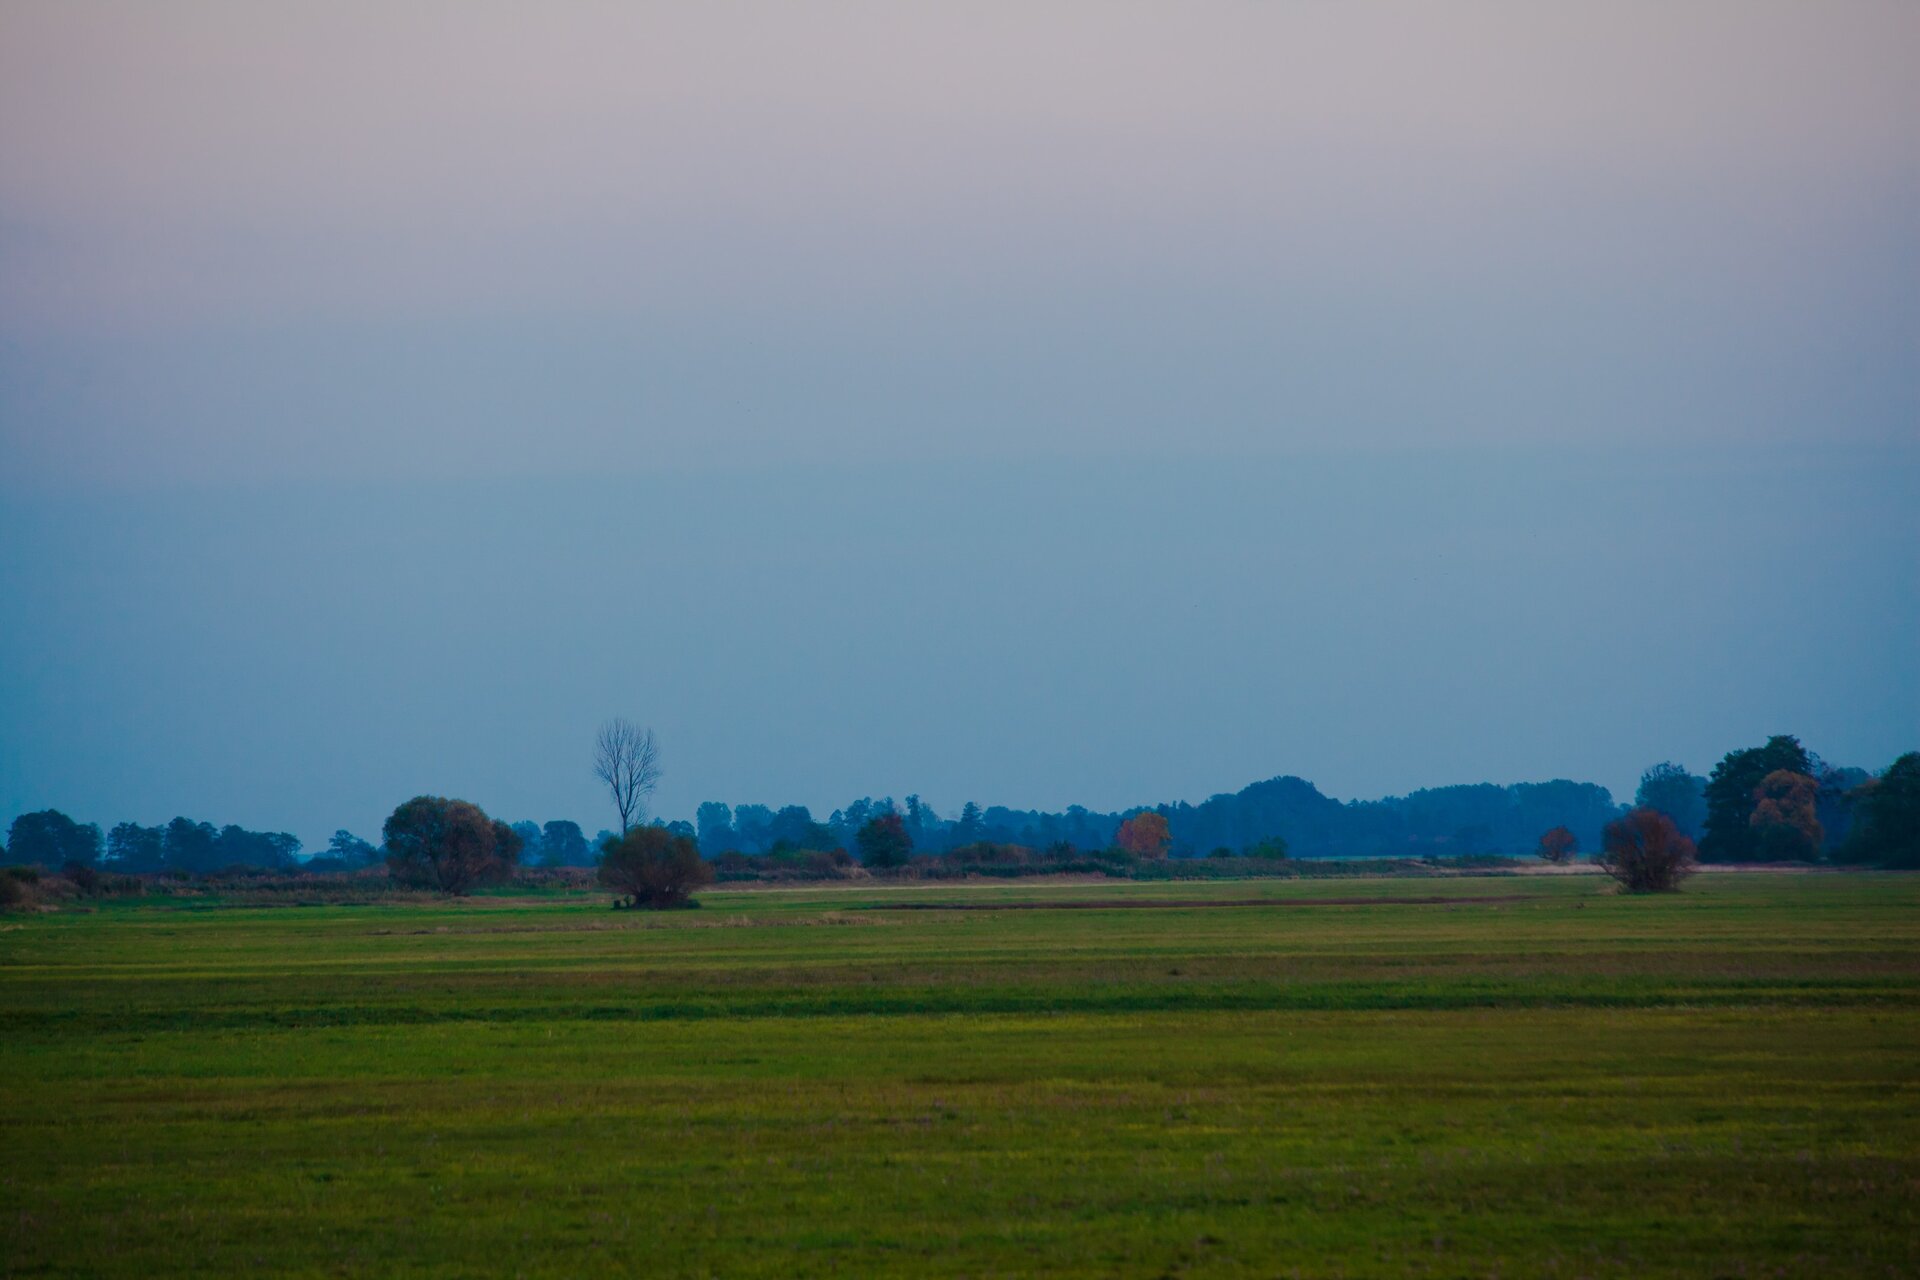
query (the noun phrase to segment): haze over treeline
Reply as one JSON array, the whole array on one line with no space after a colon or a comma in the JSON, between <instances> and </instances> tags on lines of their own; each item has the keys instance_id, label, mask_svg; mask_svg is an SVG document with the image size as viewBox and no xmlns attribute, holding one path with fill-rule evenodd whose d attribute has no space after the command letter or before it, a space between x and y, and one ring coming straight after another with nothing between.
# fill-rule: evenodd
<instances>
[{"instance_id":1,"label":"haze over treeline","mask_svg":"<svg viewBox=\"0 0 1920 1280\"><path fill-rule=\"evenodd\" d=\"M324 843L338 826L372 833L399 797L471 796L508 815L594 814L584 742L613 714L656 725L668 752L658 809L683 816L717 795L830 810L859 792L1105 812L1293 774L1346 801L1482 780L1589 779L1624 797L1650 758L1701 762L1789 727L1835 760L1884 765L1920 725L1920 360L1919 5L1871 3L1203 5L421 6L15 1L0 6L0 820L46 808L162 824L179 813Z\"/></svg>"},{"instance_id":2,"label":"haze over treeline","mask_svg":"<svg viewBox=\"0 0 1920 1280\"><path fill-rule=\"evenodd\" d=\"M40 808L159 824L178 814L295 834L315 850L340 826L371 835L400 797L422 793L476 797L496 814L606 822L589 758L594 727L611 714L638 716L660 731L666 769L654 810L686 819L707 799L808 805L820 816L864 793L1053 811L1201 799L1248 779L1296 774L1343 801L1462 783L1572 778L1627 796L1653 759L1704 764L1789 726L1831 759L1877 768L1912 746L1920 707L1914 513L1904 458L1806 448L1793 469L1747 455L1434 451L1419 459L1328 455L1261 462L944 464L708 472L656 479L37 498L0 503L0 576L10 607L0 633L0 821Z\"/></svg>"}]
</instances>

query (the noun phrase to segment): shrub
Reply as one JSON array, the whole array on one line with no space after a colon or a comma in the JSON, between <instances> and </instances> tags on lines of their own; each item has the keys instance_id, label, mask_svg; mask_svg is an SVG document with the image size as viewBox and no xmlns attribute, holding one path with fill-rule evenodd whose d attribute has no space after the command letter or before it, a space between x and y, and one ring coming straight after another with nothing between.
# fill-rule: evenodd
<instances>
[{"instance_id":1,"label":"shrub","mask_svg":"<svg viewBox=\"0 0 1920 1280\"><path fill-rule=\"evenodd\" d=\"M67 864L62 870L62 875L73 884L81 893L90 895L96 892L100 886L101 874L92 866L82 862L74 861Z\"/></svg>"},{"instance_id":2,"label":"shrub","mask_svg":"<svg viewBox=\"0 0 1920 1280\"><path fill-rule=\"evenodd\" d=\"M10 870L5 873L0 873L0 910L24 907L31 904L31 894L28 882L11 875Z\"/></svg>"},{"instance_id":3,"label":"shrub","mask_svg":"<svg viewBox=\"0 0 1920 1280\"><path fill-rule=\"evenodd\" d=\"M1247 847L1246 856L1252 858L1278 861L1289 859L1289 846L1284 838L1274 835Z\"/></svg>"},{"instance_id":4,"label":"shrub","mask_svg":"<svg viewBox=\"0 0 1920 1280\"><path fill-rule=\"evenodd\" d=\"M1606 825L1603 833L1603 849L1596 863L1629 893L1673 891L1695 868L1695 845L1680 833L1670 817L1656 810L1639 808Z\"/></svg>"},{"instance_id":5,"label":"shrub","mask_svg":"<svg viewBox=\"0 0 1920 1280\"><path fill-rule=\"evenodd\" d=\"M616 905L664 909L694 905L690 894L696 889L713 881L713 869L701 858L695 840L659 827L634 827L623 837L606 840L598 870L598 881L632 901L616 901Z\"/></svg>"},{"instance_id":6,"label":"shrub","mask_svg":"<svg viewBox=\"0 0 1920 1280\"><path fill-rule=\"evenodd\" d=\"M1569 828L1561 824L1542 834L1538 841L1537 855L1549 864L1560 865L1569 862L1578 848L1578 839Z\"/></svg>"},{"instance_id":7,"label":"shrub","mask_svg":"<svg viewBox=\"0 0 1920 1280\"><path fill-rule=\"evenodd\" d=\"M29 885L38 883L40 879L40 868L33 864L20 864L5 868L3 875L19 883Z\"/></svg>"}]
</instances>

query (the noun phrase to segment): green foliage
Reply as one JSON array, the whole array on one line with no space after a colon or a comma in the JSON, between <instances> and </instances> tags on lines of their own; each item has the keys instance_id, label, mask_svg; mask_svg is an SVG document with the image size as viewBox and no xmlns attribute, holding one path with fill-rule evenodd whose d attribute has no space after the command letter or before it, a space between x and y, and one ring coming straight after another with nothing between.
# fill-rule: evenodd
<instances>
[{"instance_id":1,"label":"green foliage","mask_svg":"<svg viewBox=\"0 0 1920 1280\"><path fill-rule=\"evenodd\" d=\"M714 871L701 858L694 838L659 827L634 827L623 837L609 840L603 850L598 872L598 882L629 899L633 907L664 909L692 906L692 891L713 881Z\"/></svg>"},{"instance_id":2,"label":"green foliage","mask_svg":"<svg viewBox=\"0 0 1920 1280\"><path fill-rule=\"evenodd\" d=\"M912 841L901 815L891 810L870 818L857 830L856 841L862 863L873 868L888 868L903 865L912 851Z\"/></svg>"},{"instance_id":3,"label":"green foliage","mask_svg":"<svg viewBox=\"0 0 1920 1280\"><path fill-rule=\"evenodd\" d=\"M1248 847L1245 855L1250 858L1273 860L1286 860L1289 856L1289 847L1286 840L1276 835L1262 840Z\"/></svg>"},{"instance_id":4,"label":"green foliage","mask_svg":"<svg viewBox=\"0 0 1920 1280\"><path fill-rule=\"evenodd\" d=\"M1898 758L1883 774L1860 787L1856 804L1861 820L1845 851L1847 861L1873 863L1896 868L1920 869L1920 753L1907 753Z\"/></svg>"},{"instance_id":5,"label":"green foliage","mask_svg":"<svg viewBox=\"0 0 1920 1280\"><path fill-rule=\"evenodd\" d=\"M1707 780L1692 774L1681 764L1665 761L1648 768L1641 777L1634 800L1635 807L1652 809L1665 813L1674 823L1681 834L1696 840L1700 839L1706 812L1705 791Z\"/></svg>"},{"instance_id":6,"label":"green foliage","mask_svg":"<svg viewBox=\"0 0 1920 1280\"><path fill-rule=\"evenodd\" d=\"M1920 876L1707 875L1685 896L1625 897L1587 876L712 891L700 913L613 917L601 897L425 899L299 911L96 900L89 914L11 916L0 931L0 1119L8 1182L0 1271L152 1279L212 1275L987 1275L1816 1277L1920 1273L1913 1190L1920 1121L1909 1094L1920 1043Z\"/></svg>"},{"instance_id":7,"label":"green foliage","mask_svg":"<svg viewBox=\"0 0 1920 1280\"><path fill-rule=\"evenodd\" d=\"M1699 858L1709 862L1741 862L1762 859L1761 834L1750 823L1757 801L1756 793L1766 777L1778 771L1804 775L1812 773L1812 760L1796 738L1788 735L1775 735L1764 746L1732 751L1715 767L1703 793L1707 809L1706 834L1699 844Z\"/></svg>"},{"instance_id":8,"label":"green foliage","mask_svg":"<svg viewBox=\"0 0 1920 1280\"><path fill-rule=\"evenodd\" d=\"M18 815L10 825L6 845L7 856L19 863L30 863L51 868L73 861L92 863L98 860L102 846L101 832L96 824L80 824L58 810L49 809Z\"/></svg>"},{"instance_id":9,"label":"green foliage","mask_svg":"<svg viewBox=\"0 0 1920 1280\"><path fill-rule=\"evenodd\" d=\"M400 883L452 895L465 895L480 885L499 882L509 876L521 846L520 838L506 824L492 820L477 806L465 801L420 795L398 806L382 827L390 874Z\"/></svg>"}]
</instances>

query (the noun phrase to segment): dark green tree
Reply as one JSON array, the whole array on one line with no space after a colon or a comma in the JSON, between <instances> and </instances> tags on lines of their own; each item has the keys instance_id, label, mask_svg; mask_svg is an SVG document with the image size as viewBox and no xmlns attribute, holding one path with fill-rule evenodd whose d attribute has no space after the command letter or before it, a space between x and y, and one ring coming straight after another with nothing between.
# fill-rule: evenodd
<instances>
[{"instance_id":1,"label":"dark green tree","mask_svg":"<svg viewBox=\"0 0 1920 1280\"><path fill-rule=\"evenodd\" d=\"M1641 777L1635 797L1635 807L1653 809L1666 814L1681 833L1691 839L1699 839L1706 813L1705 794L1707 779L1692 774L1682 765L1668 760L1648 768Z\"/></svg>"},{"instance_id":2,"label":"dark green tree","mask_svg":"<svg viewBox=\"0 0 1920 1280\"><path fill-rule=\"evenodd\" d=\"M52 869L74 862L91 865L98 861L103 843L98 825L77 823L61 811L49 809L20 815L11 823L7 843L7 856L15 863L40 865Z\"/></svg>"},{"instance_id":3,"label":"dark green tree","mask_svg":"<svg viewBox=\"0 0 1920 1280\"><path fill-rule=\"evenodd\" d=\"M1289 846L1285 839L1277 835L1273 835L1248 846L1245 852L1247 857L1272 860L1285 860L1289 858Z\"/></svg>"},{"instance_id":4,"label":"dark green tree","mask_svg":"<svg viewBox=\"0 0 1920 1280\"><path fill-rule=\"evenodd\" d=\"M912 842L904 820L897 812L888 811L871 818L860 827L856 835L856 843L862 862L869 867L882 868L897 867L905 863L912 849Z\"/></svg>"},{"instance_id":5,"label":"dark green tree","mask_svg":"<svg viewBox=\"0 0 1920 1280\"><path fill-rule=\"evenodd\" d=\"M210 822L197 823L179 815L167 825L163 835L163 860L167 870L191 874L206 874L220 867L219 834Z\"/></svg>"},{"instance_id":6,"label":"dark green tree","mask_svg":"<svg viewBox=\"0 0 1920 1280\"><path fill-rule=\"evenodd\" d=\"M523 820L510 825L520 840L523 857L530 863L545 864L541 825L530 820Z\"/></svg>"},{"instance_id":7,"label":"dark green tree","mask_svg":"<svg viewBox=\"0 0 1920 1280\"><path fill-rule=\"evenodd\" d=\"M540 847L543 864L551 866L583 866L592 864L591 850L582 829L572 820L552 820L545 824L541 833Z\"/></svg>"},{"instance_id":8,"label":"dark green tree","mask_svg":"<svg viewBox=\"0 0 1920 1280\"><path fill-rule=\"evenodd\" d=\"M116 825L107 836L108 857L113 870L125 874L156 873L164 869L164 829L160 827L144 827L127 821Z\"/></svg>"},{"instance_id":9,"label":"dark green tree","mask_svg":"<svg viewBox=\"0 0 1920 1280\"><path fill-rule=\"evenodd\" d=\"M984 838L984 815L980 806L971 800L963 805L961 813L954 826L953 833L953 843L958 846L963 846L977 842Z\"/></svg>"},{"instance_id":10,"label":"dark green tree","mask_svg":"<svg viewBox=\"0 0 1920 1280\"><path fill-rule=\"evenodd\" d=\"M1908 869L1920 868L1920 753L1910 752L1899 757L1880 776L1863 785L1855 794L1855 811L1859 817L1855 832L1843 850L1846 860L1877 863L1884 866Z\"/></svg>"},{"instance_id":11,"label":"dark green tree","mask_svg":"<svg viewBox=\"0 0 1920 1280\"><path fill-rule=\"evenodd\" d=\"M710 801L701 803L696 811L697 840L702 852L710 856L716 855L733 847L736 839L731 807L721 802Z\"/></svg>"},{"instance_id":12,"label":"dark green tree","mask_svg":"<svg viewBox=\"0 0 1920 1280\"><path fill-rule=\"evenodd\" d=\"M1781 771L1805 775L1812 773L1810 756L1795 737L1788 735L1771 736L1765 746L1732 751L1715 767L1705 789L1706 833L1699 846L1700 859L1711 862L1737 862L1754 860L1760 856L1760 834L1750 825L1759 787L1770 774Z\"/></svg>"},{"instance_id":13,"label":"dark green tree","mask_svg":"<svg viewBox=\"0 0 1920 1280\"><path fill-rule=\"evenodd\" d=\"M330 839L326 856L337 860L348 867L355 868L370 865L379 858L379 852L373 845L344 829L338 829Z\"/></svg>"}]
</instances>

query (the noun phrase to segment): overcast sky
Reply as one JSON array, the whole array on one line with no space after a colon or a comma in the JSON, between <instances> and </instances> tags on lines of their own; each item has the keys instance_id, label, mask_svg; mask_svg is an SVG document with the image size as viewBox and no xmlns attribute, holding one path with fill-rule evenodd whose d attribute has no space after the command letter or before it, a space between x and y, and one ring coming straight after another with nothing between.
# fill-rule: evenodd
<instances>
[{"instance_id":1,"label":"overcast sky","mask_svg":"<svg viewBox=\"0 0 1920 1280\"><path fill-rule=\"evenodd\" d=\"M311 844L421 791L466 795L504 816L602 821L584 756L601 715L656 721L667 742L666 813L712 798L835 805L867 792L1055 806L1183 799L1294 771L1345 797L1463 781L1577 776L1627 791L1643 765L1674 755L1697 769L1769 732L1798 732L1828 758L1875 767L1920 744L1920 75L1920 7L1909 3L1056 5L152 4L0 1L0 820L48 804L101 823L189 816L293 830Z\"/></svg>"}]
</instances>

